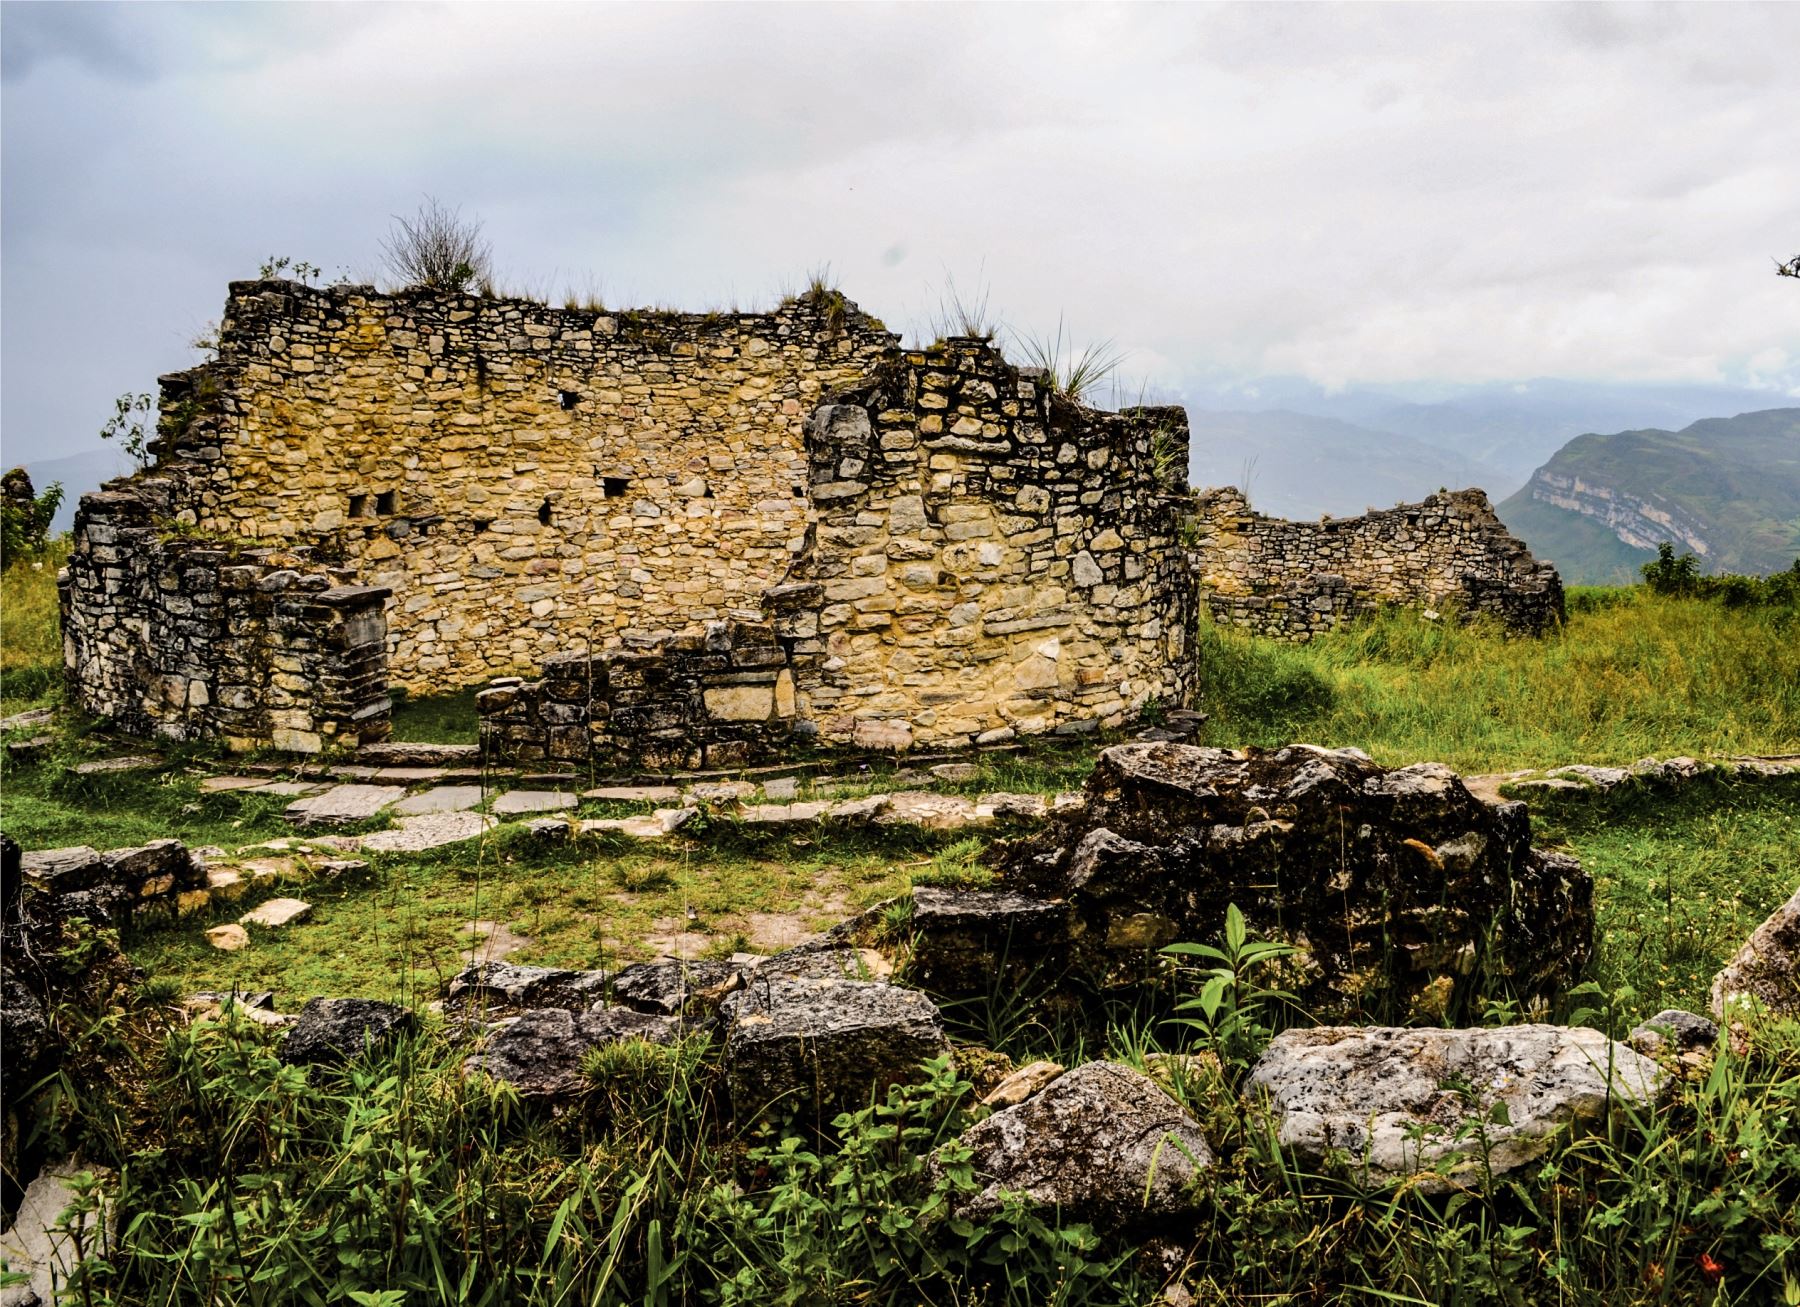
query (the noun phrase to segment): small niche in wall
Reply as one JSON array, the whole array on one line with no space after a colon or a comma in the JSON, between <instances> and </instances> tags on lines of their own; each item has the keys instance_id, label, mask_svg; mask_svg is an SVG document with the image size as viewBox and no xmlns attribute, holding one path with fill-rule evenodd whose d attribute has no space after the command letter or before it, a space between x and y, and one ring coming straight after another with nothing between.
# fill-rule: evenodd
<instances>
[{"instance_id":1,"label":"small niche in wall","mask_svg":"<svg viewBox=\"0 0 1800 1307\"><path fill-rule=\"evenodd\" d=\"M393 515L397 510L397 492L391 490L378 493L375 498L375 508L377 515L384 516Z\"/></svg>"},{"instance_id":2,"label":"small niche in wall","mask_svg":"<svg viewBox=\"0 0 1800 1307\"><path fill-rule=\"evenodd\" d=\"M609 477L600 478L604 498L622 498L627 494L630 484L629 479L621 477Z\"/></svg>"},{"instance_id":3,"label":"small niche in wall","mask_svg":"<svg viewBox=\"0 0 1800 1307\"><path fill-rule=\"evenodd\" d=\"M354 494L349 497L348 517L353 518L361 518L369 515L368 510L369 497L365 494Z\"/></svg>"},{"instance_id":4,"label":"small niche in wall","mask_svg":"<svg viewBox=\"0 0 1800 1307\"><path fill-rule=\"evenodd\" d=\"M793 498L806 498L805 489L802 485L795 484L791 488Z\"/></svg>"},{"instance_id":5,"label":"small niche in wall","mask_svg":"<svg viewBox=\"0 0 1800 1307\"><path fill-rule=\"evenodd\" d=\"M570 390L563 390L559 392L560 405L563 410L574 410L578 401L578 393Z\"/></svg>"},{"instance_id":6,"label":"small niche in wall","mask_svg":"<svg viewBox=\"0 0 1800 1307\"><path fill-rule=\"evenodd\" d=\"M547 496L541 503L537 514L540 524L547 527L551 525L553 520L553 509L551 501Z\"/></svg>"},{"instance_id":7,"label":"small niche in wall","mask_svg":"<svg viewBox=\"0 0 1800 1307\"><path fill-rule=\"evenodd\" d=\"M472 519L472 530L474 534L482 534L487 532L492 526L492 519Z\"/></svg>"}]
</instances>

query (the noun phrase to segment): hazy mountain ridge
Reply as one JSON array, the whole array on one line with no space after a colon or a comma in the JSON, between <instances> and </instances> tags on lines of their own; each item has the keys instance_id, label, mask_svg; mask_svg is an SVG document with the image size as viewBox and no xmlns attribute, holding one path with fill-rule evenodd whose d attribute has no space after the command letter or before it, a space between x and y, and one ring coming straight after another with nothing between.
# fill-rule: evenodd
<instances>
[{"instance_id":1,"label":"hazy mountain ridge","mask_svg":"<svg viewBox=\"0 0 1800 1307\"><path fill-rule=\"evenodd\" d=\"M1677 432L1653 428L1577 436L1534 473L1525 487L1498 506L1499 515L1540 557L1555 562L1569 583L1604 583L1635 580L1636 566L1654 556L1657 544L1665 539L1699 558L1705 571L1765 574L1788 567L1800 552L1800 408L1779 408L1697 421Z\"/></svg>"}]
</instances>

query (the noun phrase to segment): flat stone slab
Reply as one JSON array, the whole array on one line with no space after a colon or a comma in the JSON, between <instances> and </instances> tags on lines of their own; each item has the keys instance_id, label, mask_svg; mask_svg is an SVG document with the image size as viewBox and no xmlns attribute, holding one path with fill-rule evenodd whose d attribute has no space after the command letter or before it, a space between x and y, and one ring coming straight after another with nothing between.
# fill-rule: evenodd
<instances>
[{"instance_id":1,"label":"flat stone slab","mask_svg":"<svg viewBox=\"0 0 1800 1307\"><path fill-rule=\"evenodd\" d=\"M289 805L285 812L286 820L299 825L345 825L374 817L391 804L404 797L405 791L400 787L357 784L342 784Z\"/></svg>"},{"instance_id":2,"label":"flat stone slab","mask_svg":"<svg viewBox=\"0 0 1800 1307\"><path fill-rule=\"evenodd\" d=\"M205 794L259 789L269 784L267 777L224 775L202 778L198 785L199 792Z\"/></svg>"},{"instance_id":3,"label":"flat stone slab","mask_svg":"<svg viewBox=\"0 0 1800 1307\"><path fill-rule=\"evenodd\" d=\"M1649 1105L1663 1084L1656 1062L1590 1028L1524 1025L1488 1029L1425 1029L1353 1027L1291 1029L1275 1037L1250 1073L1246 1094L1263 1094L1277 1115L1280 1144L1311 1165L1341 1153L1366 1183L1381 1184L1410 1180L1427 1194L1481 1185L1487 1175L1500 1175L1528 1164L1548 1150L1561 1131L1600 1126L1611 1109L1624 1104Z\"/></svg>"},{"instance_id":4,"label":"flat stone slab","mask_svg":"<svg viewBox=\"0 0 1800 1307\"><path fill-rule=\"evenodd\" d=\"M314 998L305 1005L280 1047L278 1056L286 1063L305 1065L339 1064L361 1055L367 1047L380 1045L418 1027L415 1016L406 1009L390 1003L360 998Z\"/></svg>"},{"instance_id":5,"label":"flat stone slab","mask_svg":"<svg viewBox=\"0 0 1800 1307\"><path fill-rule=\"evenodd\" d=\"M667 1045L679 1039L683 1028L677 1019L615 1007L577 1013L558 1008L528 1011L493 1035L481 1051L464 1062L464 1075L480 1073L512 1085L522 1096L532 1098L564 1098L580 1094L592 1084L580 1069L585 1055L591 1048L632 1039Z\"/></svg>"},{"instance_id":6,"label":"flat stone slab","mask_svg":"<svg viewBox=\"0 0 1800 1307\"><path fill-rule=\"evenodd\" d=\"M52 720L56 709L47 707L27 711L9 716L0 720L0 731L8 731L34 728L46 724Z\"/></svg>"},{"instance_id":7,"label":"flat stone slab","mask_svg":"<svg viewBox=\"0 0 1800 1307\"><path fill-rule=\"evenodd\" d=\"M239 951L249 946L250 941L248 933L243 926L236 923L225 923L208 929L205 933L206 942L216 950L228 952Z\"/></svg>"},{"instance_id":8,"label":"flat stone slab","mask_svg":"<svg viewBox=\"0 0 1800 1307\"><path fill-rule=\"evenodd\" d=\"M303 920L310 915L311 907L309 903L294 898L276 898L267 901L239 917L240 924L273 929L287 926Z\"/></svg>"},{"instance_id":9,"label":"flat stone slab","mask_svg":"<svg viewBox=\"0 0 1800 1307\"><path fill-rule=\"evenodd\" d=\"M573 1011L584 1011L604 1000L610 973L603 970L584 971L520 965L496 960L477 960L449 981L445 1001L446 1010L454 1011L475 1008L523 1010L529 1008L561 1007ZM483 926L496 927L496 931L486 932L488 939L502 927L498 923L475 921L467 924L477 934Z\"/></svg>"},{"instance_id":10,"label":"flat stone slab","mask_svg":"<svg viewBox=\"0 0 1800 1307\"><path fill-rule=\"evenodd\" d=\"M762 787L763 797L774 802L791 802L798 797L799 779L795 777L780 777L763 782Z\"/></svg>"},{"instance_id":11,"label":"flat stone slab","mask_svg":"<svg viewBox=\"0 0 1800 1307\"><path fill-rule=\"evenodd\" d=\"M307 796L321 794L332 788L329 784L318 782L294 781L271 781L257 788L253 792L288 797Z\"/></svg>"},{"instance_id":12,"label":"flat stone slab","mask_svg":"<svg viewBox=\"0 0 1800 1307\"><path fill-rule=\"evenodd\" d=\"M825 816L832 806L831 802L822 800L780 804L758 805L744 808L739 816L746 824L765 825L811 825Z\"/></svg>"},{"instance_id":13,"label":"flat stone slab","mask_svg":"<svg viewBox=\"0 0 1800 1307\"><path fill-rule=\"evenodd\" d=\"M88 761L71 767L73 774L85 776L139 770L160 766L163 760L159 757L151 755L133 755Z\"/></svg>"},{"instance_id":14,"label":"flat stone slab","mask_svg":"<svg viewBox=\"0 0 1800 1307\"><path fill-rule=\"evenodd\" d=\"M407 796L394 805L394 814L403 816L466 811L478 806L485 794L480 785L445 785Z\"/></svg>"},{"instance_id":15,"label":"flat stone slab","mask_svg":"<svg viewBox=\"0 0 1800 1307\"><path fill-rule=\"evenodd\" d=\"M491 811L498 816L514 816L528 813L557 811L576 807L577 800L574 794L562 791L538 790L513 790L501 795L493 801Z\"/></svg>"},{"instance_id":16,"label":"flat stone slab","mask_svg":"<svg viewBox=\"0 0 1800 1307\"><path fill-rule=\"evenodd\" d=\"M605 786L583 791L581 799L602 801L672 803L680 800L681 792L678 787L667 785L646 785L642 786Z\"/></svg>"},{"instance_id":17,"label":"flat stone slab","mask_svg":"<svg viewBox=\"0 0 1800 1307\"><path fill-rule=\"evenodd\" d=\"M923 791L903 791L888 795L888 806L872 818L876 826L913 825L934 830L954 830L987 823L992 817L984 818L978 811L975 803L966 798Z\"/></svg>"},{"instance_id":18,"label":"flat stone slab","mask_svg":"<svg viewBox=\"0 0 1800 1307\"><path fill-rule=\"evenodd\" d=\"M387 852L419 852L476 838L492 827L496 821L494 817L466 811L439 811L401 817L395 828L357 837L359 850Z\"/></svg>"},{"instance_id":19,"label":"flat stone slab","mask_svg":"<svg viewBox=\"0 0 1800 1307\"><path fill-rule=\"evenodd\" d=\"M732 806L755 796L759 787L754 783L746 781L726 781L722 782L709 782L692 785L687 791L687 798L690 803L715 806Z\"/></svg>"}]
</instances>

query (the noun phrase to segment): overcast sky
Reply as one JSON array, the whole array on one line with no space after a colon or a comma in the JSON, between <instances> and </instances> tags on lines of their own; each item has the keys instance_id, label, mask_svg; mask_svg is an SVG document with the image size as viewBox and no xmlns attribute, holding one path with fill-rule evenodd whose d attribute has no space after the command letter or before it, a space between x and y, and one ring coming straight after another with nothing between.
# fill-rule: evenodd
<instances>
[{"instance_id":1,"label":"overcast sky","mask_svg":"<svg viewBox=\"0 0 1800 1307\"><path fill-rule=\"evenodd\" d=\"M1330 386L1539 378L1729 383L1800 395L1800 284L1773 277L1771 259L1800 253L1800 5L1304 6L210 5L6 3L1 10L3 435L6 464L89 449L115 395L195 359L187 343L220 313L226 284L279 253L361 280L377 274L388 220L429 192L484 220L505 283L555 297L597 285L609 302L704 309L766 302L826 262L851 298L897 327L922 323L946 280L988 287L991 305L1016 329L1115 338L1131 374L1169 392L1195 381L1299 375Z\"/></svg>"}]
</instances>

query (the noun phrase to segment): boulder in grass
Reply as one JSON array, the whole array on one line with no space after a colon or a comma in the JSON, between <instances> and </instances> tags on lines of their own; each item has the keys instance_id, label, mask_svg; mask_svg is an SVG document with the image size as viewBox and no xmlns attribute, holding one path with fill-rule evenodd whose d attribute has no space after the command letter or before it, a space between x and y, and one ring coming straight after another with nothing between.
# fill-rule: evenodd
<instances>
[{"instance_id":1,"label":"boulder in grass","mask_svg":"<svg viewBox=\"0 0 1800 1307\"><path fill-rule=\"evenodd\" d=\"M1711 988L1711 1010L1716 1018L1724 1020L1730 1006L1748 1001L1774 1016L1800 1015L1800 889L1792 897L1763 922L1715 978Z\"/></svg>"},{"instance_id":2,"label":"boulder in grass","mask_svg":"<svg viewBox=\"0 0 1800 1307\"><path fill-rule=\"evenodd\" d=\"M1408 1182L1431 1194L1479 1184L1536 1160L1567 1132L1600 1127L1615 1109L1649 1107L1664 1083L1656 1062L1592 1029L1522 1025L1489 1029L1367 1028L1357 1027L1294 1029L1278 1034L1252 1069L1245 1092L1265 1099L1276 1115L1279 1142L1310 1167L1339 1155L1365 1184Z\"/></svg>"},{"instance_id":3,"label":"boulder in grass","mask_svg":"<svg viewBox=\"0 0 1800 1307\"><path fill-rule=\"evenodd\" d=\"M610 974L603 970L573 970L490 961L473 964L452 978L446 991L445 1006L449 1012L483 1008L493 1011L519 1011L536 1008L561 1008L567 1010L585 1010L606 997Z\"/></svg>"},{"instance_id":4,"label":"boulder in grass","mask_svg":"<svg viewBox=\"0 0 1800 1307\"><path fill-rule=\"evenodd\" d=\"M977 1220L1000 1211L1004 1195L1017 1194L1036 1207L1057 1209L1063 1219L1090 1223L1104 1230L1194 1210L1193 1181L1215 1161L1198 1122L1159 1086L1131 1068L1112 1062L1093 1062L1050 1079L1042 1089L965 1130L961 1141L970 1148L978 1192L957 1200L958 1213Z\"/></svg>"},{"instance_id":5,"label":"boulder in grass","mask_svg":"<svg viewBox=\"0 0 1800 1307\"><path fill-rule=\"evenodd\" d=\"M935 993L964 995L990 993L997 986L1023 982L1035 971L1050 965L1060 971L1068 943L1069 906L1061 900L1048 900L1004 891L915 886L912 892L913 974Z\"/></svg>"},{"instance_id":6,"label":"boulder in grass","mask_svg":"<svg viewBox=\"0 0 1800 1307\"><path fill-rule=\"evenodd\" d=\"M360 998L314 998L307 1003L281 1044L279 1055L286 1063L301 1065L338 1065L362 1055L366 1048L380 1047L417 1028L417 1019L410 1010L392 1003Z\"/></svg>"},{"instance_id":7,"label":"boulder in grass","mask_svg":"<svg viewBox=\"0 0 1800 1307\"><path fill-rule=\"evenodd\" d=\"M673 1044L684 1030L680 1020L613 1007L583 1012L554 1008L528 1011L490 1036L482 1050L464 1061L464 1074L482 1073L513 1086L524 1098L565 1099L577 1096L590 1086L581 1066L588 1050L633 1038L659 1044Z\"/></svg>"},{"instance_id":8,"label":"boulder in grass","mask_svg":"<svg viewBox=\"0 0 1800 1307\"><path fill-rule=\"evenodd\" d=\"M790 1108L827 1122L838 1112L859 1107L884 1094L889 1085L920 1079L922 1062L950 1051L939 1010L924 994L887 984L860 981L753 975L746 987L726 997L721 1009L726 1028L725 1069L734 1105L743 1117L767 1108Z\"/></svg>"},{"instance_id":9,"label":"boulder in grass","mask_svg":"<svg viewBox=\"0 0 1800 1307\"><path fill-rule=\"evenodd\" d=\"M731 986L748 970L726 961L670 959L662 961L630 964L613 976L610 989L612 1001L638 1011L661 1015L678 1015L693 1008L715 1010Z\"/></svg>"}]
</instances>

